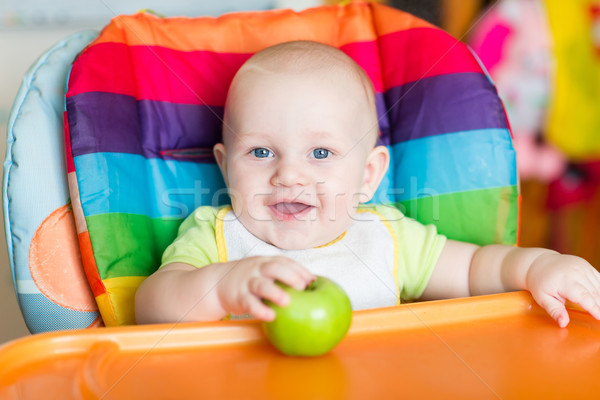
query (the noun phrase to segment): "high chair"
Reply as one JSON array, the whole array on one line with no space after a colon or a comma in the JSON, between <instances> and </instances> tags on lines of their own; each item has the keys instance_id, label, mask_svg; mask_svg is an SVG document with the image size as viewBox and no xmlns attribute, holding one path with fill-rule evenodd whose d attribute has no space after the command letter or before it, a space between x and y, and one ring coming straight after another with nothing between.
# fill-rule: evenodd
<instances>
[{"instance_id":1,"label":"high chair","mask_svg":"<svg viewBox=\"0 0 600 400\"><path fill-rule=\"evenodd\" d=\"M251 54L274 43L298 39L318 40L341 48L361 65L374 82L381 128L380 142L390 148L393 165L373 200L402 208L406 215L437 226L447 237L475 242L514 244L517 238L518 194L514 152L504 111L491 82L468 49L437 28L400 11L373 4L353 3L343 6L322 7L299 12L284 11L232 14L217 18L158 18L144 14L117 17L98 35L92 31L71 37L51 50L28 75L11 117L4 187L5 215L17 290L29 326L43 330L98 325L94 302L105 324L113 327L41 333L0 346L0 399L255 398L259 399L354 398L595 398L600 390L598 348L600 325L588 314L569 304L571 319L568 329L560 329L526 292L410 304L354 312L352 325L345 339L327 355L310 358L285 357L269 345L257 320L130 326L133 322L133 295L140 282L158 266L162 250L173 238L182 219L198 205L228 202L220 176L209 150L220 138L220 120L227 87L236 70ZM64 124L66 146L61 147L63 86L69 68ZM56 79L39 81L55 65ZM39 305L63 311L46 316Z\"/></svg>"},{"instance_id":2,"label":"high chair","mask_svg":"<svg viewBox=\"0 0 600 400\"><path fill-rule=\"evenodd\" d=\"M158 267L163 249L172 241L182 220L199 205L216 205L229 202L220 173L212 157L211 147L220 140L221 119L228 86L238 67L255 52L276 43L299 39L320 41L342 49L363 67L374 83L381 131L380 143L390 147L391 167L373 200L401 208L407 216L435 226L449 238L481 244L517 242L518 192L515 158L506 116L493 84L469 49L441 30L406 13L382 5L357 2L346 5L321 7L298 12L283 10L229 14L216 18L161 18L143 13L116 17L100 33L84 32L67 38L45 54L27 75L10 118L4 181L4 211L11 266L17 295L29 329L33 332L103 325L111 326L135 324L133 298L138 285Z\"/></svg>"}]
</instances>

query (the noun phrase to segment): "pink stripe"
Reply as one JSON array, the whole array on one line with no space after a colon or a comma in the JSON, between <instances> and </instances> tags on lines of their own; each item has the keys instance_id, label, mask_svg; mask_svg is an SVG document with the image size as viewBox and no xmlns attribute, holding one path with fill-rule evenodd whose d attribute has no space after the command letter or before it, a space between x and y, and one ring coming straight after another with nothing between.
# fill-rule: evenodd
<instances>
[{"instance_id":1,"label":"pink stripe","mask_svg":"<svg viewBox=\"0 0 600 400\"><path fill-rule=\"evenodd\" d=\"M132 67L131 60L128 53L128 48L125 44L108 43L106 44L98 44L85 49L76 59L72 65L68 85L66 96L72 96L81 93L91 91L114 92L112 93L132 95L135 94L135 90L134 81L131 76Z\"/></svg>"},{"instance_id":2,"label":"pink stripe","mask_svg":"<svg viewBox=\"0 0 600 400\"><path fill-rule=\"evenodd\" d=\"M65 157L66 163L67 173L74 172L75 170L72 153L71 147L70 132L68 123L68 119L65 111L63 114L63 118L65 135L64 139L65 151Z\"/></svg>"},{"instance_id":3,"label":"pink stripe","mask_svg":"<svg viewBox=\"0 0 600 400\"><path fill-rule=\"evenodd\" d=\"M118 43L101 43L87 49L74 63L69 81L67 96L73 96L81 93L98 91L128 95L140 100L154 100L175 103L212 105L222 106L233 75L251 54L237 54L215 53L203 51L193 52L183 52L155 46L129 46Z\"/></svg>"},{"instance_id":4,"label":"pink stripe","mask_svg":"<svg viewBox=\"0 0 600 400\"><path fill-rule=\"evenodd\" d=\"M484 73L475 58L466 46L445 32L435 28L416 28L409 30L397 32L380 37L379 43L383 72L384 90L429 77L453 73L472 72Z\"/></svg>"},{"instance_id":5,"label":"pink stripe","mask_svg":"<svg viewBox=\"0 0 600 400\"><path fill-rule=\"evenodd\" d=\"M228 87L236 71L252 55L245 53L219 53L204 51L184 52L156 46L130 46L120 43L99 43L85 50L73 64L67 96L88 92L108 92L132 96L139 100L152 100L176 103L223 106ZM465 46L444 32L434 28L417 28L381 36L378 41L356 42L341 48L364 68L378 92L426 77L459 72L482 72L476 61Z\"/></svg>"},{"instance_id":6,"label":"pink stripe","mask_svg":"<svg viewBox=\"0 0 600 400\"><path fill-rule=\"evenodd\" d=\"M145 99L178 103L220 106L224 105L226 93L232 78L241 65L249 58L252 54L218 53L204 51L190 52L183 52L155 46L129 46L119 43L101 43L88 48L73 64L67 96L88 92L108 92L132 96L139 100ZM356 60L363 67L374 82L376 90L380 91L382 87L378 53L376 42L362 42L344 46L343 50Z\"/></svg>"},{"instance_id":7,"label":"pink stripe","mask_svg":"<svg viewBox=\"0 0 600 400\"><path fill-rule=\"evenodd\" d=\"M381 66L379 54L379 49L375 40L370 42L359 42L346 45L339 48L356 61L356 63L362 67L372 81L376 92L382 93L384 87L381 74Z\"/></svg>"}]
</instances>

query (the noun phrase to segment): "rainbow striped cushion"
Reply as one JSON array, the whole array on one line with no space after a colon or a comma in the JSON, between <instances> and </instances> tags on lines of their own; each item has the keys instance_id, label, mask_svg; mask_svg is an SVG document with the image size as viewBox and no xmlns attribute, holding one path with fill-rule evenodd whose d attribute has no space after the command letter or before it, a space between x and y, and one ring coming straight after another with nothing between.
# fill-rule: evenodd
<instances>
[{"instance_id":1,"label":"rainbow striped cushion","mask_svg":"<svg viewBox=\"0 0 600 400\"><path fill-rule=\"evenodd\" d=\"M298 12L283 10L231 14L216 18L160 18L143 14L116 17L74 62L68 84L65 122L69 181L85 270L106 325L134 324L133 295L140 282L158 267L163 249L174 239L179 224L196 206L228 203L221 177L210 150L220 139L221 121L227 88L238 67L255 52L279 42L301 39L319 41L341 48L366 70L376 88L382 143L390 147L393 165L377 193L375 201L394 204L423 223L435 223L443 234L455 239L480 243L516 243L518 194L514 152L504 110L492 84L469 50L444 32L408 14L382 5L355 3L344 6L321 7Z\"/></svg>"}]
</instances>

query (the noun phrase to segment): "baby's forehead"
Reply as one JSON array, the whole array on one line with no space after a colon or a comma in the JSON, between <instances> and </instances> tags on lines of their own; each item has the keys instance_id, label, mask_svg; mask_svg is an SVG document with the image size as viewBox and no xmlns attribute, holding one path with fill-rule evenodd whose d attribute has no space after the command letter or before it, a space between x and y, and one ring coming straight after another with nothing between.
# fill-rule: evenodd
<instances>
[{"instance_id":1,"label":"baby's forehead","mask_svg":"<svg viewBox=\"0 0 600 400\"><path fill-rule=\"evenodd\" d=\"M352 58L339 49L320 43L305 41L298 41L284 43L266 48L252 56L240 69L239 74L247 70L262 71L266 73L275 73L302 76L340 74L345 78L359 78L363 71Z\"/></svg>"},{"instance_id":2,"label":"baby's forehead","mask_svg":"<svg viewBox=\"0 0 600 400\"><path fill-rule=\"evenodd\" d=\"M246 63L248 65L259 65L267 69L274 70L281 70L288 69L297 71L328 67L336 65L342 66L343 65L352 67L357 64L351 58L339 49L331 46L320 43L307 41L297 41L291 42L283 43L269 47L260 51L251 57Z\"/></svg>"},{"instance_id":3,"label":"baby's forehead","mask_svg":"<svg viewBox=\"0 0 600 400\"><path fill-rule=\"evenodd\" d=\"M308 101L314 104L322 104L325 100L328 105L323 105L323 110L328 110L333 103L339 108L332 108L341 119L348 112L354 114L346 118L353 119L363 113L373 126L377 126L377 115L375 107L375 98L372 83L364 71L348 56L338 49L316 45L317 51L312 51L313 44L291 43L290 46L283 44L282 48L290 47L293 51L271 51L271 49L258 53L247 61L240 69L232 81L225 108L225 121L240 124L239 118L230 119L234 116L241 117L254 108L247 103L250 98L262 100L273 94L281 100L281 93L286 93L291 97L299 94L298 101L282 101L274 105L275 108L296 106L305 109L303 101Z\"/></svg>"},{"instance_id":4,"label":"baby's forehead","mask_svg":"<svg viewBox=\"0 0 600 400\"><path fill-rule=\"evenodd\" d=\"M352 102L361 106L375 101L370 80L364 80L357 74L347 68L328 67L297 70L293 69L282 69L276 70L266 69L259 66L253 66L240 72L232 85L229 94L234 102L228 104L229 106L244 107L246 98L250 94L261 97L265 96L269 93L287 93L289 96L288 100L293 102L293 96L300 95L310 99L317 103L328 101L344 103Z\"/></svg>"},{"instance_id":5,"label":"baby's forehead","mask_svg":"<svg viewBox=\"0 0 600 400\"><path fill-rule=\"evenodd\" d=\"M359 75L346 65L335 64L327 65L315 65L308 68L288 68L279 65L257 64L253 63L245 66L240 69L236 76L236 81L257 81L282 80L291 82L321 80L333 80L337 82L348 84L359 80Z\"/></svg>"}]
</instances>

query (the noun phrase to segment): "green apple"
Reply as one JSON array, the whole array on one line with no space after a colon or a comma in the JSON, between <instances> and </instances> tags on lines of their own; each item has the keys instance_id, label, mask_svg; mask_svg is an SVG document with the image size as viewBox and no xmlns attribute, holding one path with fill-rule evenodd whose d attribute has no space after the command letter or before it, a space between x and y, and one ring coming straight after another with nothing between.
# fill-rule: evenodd
<instances>
[{"instance_id":1,"label":"green apple","mask_svg":"<svg viewBox=\"0 0 600 400\"><path fill-rule=\"evenodd\" d=\"M290 303L284 307L280 307L269 301L265 300L266 304L273 308L277 316L272 322L262 322L263 330L270 341L278 350L287 355L296 356L315 356L325 354L336 346L345 336L350 326L352 318L352 311L351 304L344 290L333 281L324 277L317 276L315 280L302 291L297 290L278 282L276 283L290 295Z\"/></svg>"}]
</instances>

